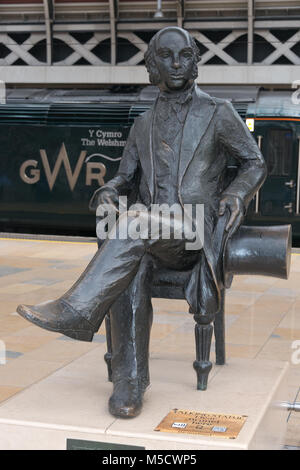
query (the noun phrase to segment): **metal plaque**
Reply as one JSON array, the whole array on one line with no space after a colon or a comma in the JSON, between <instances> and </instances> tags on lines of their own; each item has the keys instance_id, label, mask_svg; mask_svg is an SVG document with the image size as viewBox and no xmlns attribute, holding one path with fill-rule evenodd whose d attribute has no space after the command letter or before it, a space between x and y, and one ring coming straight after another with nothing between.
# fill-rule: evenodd
<instances>
[{"instance_id":1,"label":"metal plaque","mask_svg":"<svg viewBox=\"0 0 300 470\"><path fill-rule=\"evenodd\" d=\"M231 439L235 439L238 435L248 416L243 415L225 414L202 412L178 409L172 409L155 429L156 431L192 434L196 434L214 437L221 437Z\"/></svg>"}]
</instances>

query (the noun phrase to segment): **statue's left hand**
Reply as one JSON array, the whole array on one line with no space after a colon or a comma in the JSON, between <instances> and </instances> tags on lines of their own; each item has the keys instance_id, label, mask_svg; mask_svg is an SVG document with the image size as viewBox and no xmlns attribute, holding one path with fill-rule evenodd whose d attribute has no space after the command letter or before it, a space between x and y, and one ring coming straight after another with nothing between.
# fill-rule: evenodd
<instances>
[{"instance_id":1,"label":"statue's left hand","mask_svg":"<svg viewBox=\"0 0 300 470\"><path fill-rule=\"evenodd\" d=\"M242 201L239 197L231 195L226 195L221 198L219 209L219 216L223 216L227 207L230 212L230 217L225 229L229 233L228 236L231 237L237 230L241 224L243 220L244 216L244 205Z\"/></svg>"}]
</instances>

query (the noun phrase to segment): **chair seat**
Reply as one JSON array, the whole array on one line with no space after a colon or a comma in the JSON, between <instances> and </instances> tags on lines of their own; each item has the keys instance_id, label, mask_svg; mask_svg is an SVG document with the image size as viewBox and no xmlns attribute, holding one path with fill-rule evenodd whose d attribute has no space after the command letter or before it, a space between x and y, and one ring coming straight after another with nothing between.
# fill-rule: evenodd
<instances>
[{"instance_id":1,"label":"chair seat","mask_svg":"<svg viewBox=\"0 0 300 470\"><path fill-rule=\"evenodd\" d=\"M181 271L163 268L158 271L155 271L153 275L152 292L152 297L157 298L181 299L185 299L184 292L184 285L188 282L191 271L190 269L188 270Z\"/></svg>"}]
</instances>

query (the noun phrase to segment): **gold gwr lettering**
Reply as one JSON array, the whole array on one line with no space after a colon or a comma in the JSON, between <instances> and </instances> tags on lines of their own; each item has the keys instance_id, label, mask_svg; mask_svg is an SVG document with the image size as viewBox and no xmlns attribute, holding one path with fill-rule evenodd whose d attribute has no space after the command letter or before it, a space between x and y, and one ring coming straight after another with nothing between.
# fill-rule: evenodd
<instances>
[{"instance_id":1,"label":"gold gwr lettering","mask_svg":"<svg viewBox=\"0 0 300 470\"><path fill-rule=\"evenodd\" d=\"M58 157L55 164L52 173L51 171L46 151L44 149L40 149L40 153L46 176L50 190L52 190L56 180L59 171L62 164L64 165L65 170L70 189L72 192L76 184L83 164L87 153L87 151L81 151L80 155L73 174L64 142L60 149Z\"/></svg>"},{"instance_id":2,"label":"gold gwr lettering","mask_svg":"<svg viewBox=\"0 0 300 470\"><path fill-rule=\"evenodd\" d=\"M93 180L99 181L98 182L99 186L103 186L105 182L104 181L104 177L106 173L106 167L103 163L97 162L88 162L86 166L86 185L90 186L91 185ZM93 170L97 170L98 171L93 171Z\"/></svg>"}]
</instances>

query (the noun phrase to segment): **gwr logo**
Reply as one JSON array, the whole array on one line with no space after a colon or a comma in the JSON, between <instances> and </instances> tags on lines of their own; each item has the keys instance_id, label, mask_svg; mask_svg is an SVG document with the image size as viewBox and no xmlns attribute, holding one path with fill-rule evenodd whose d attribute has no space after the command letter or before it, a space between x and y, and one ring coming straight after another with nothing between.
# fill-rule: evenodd
<instances>
[{"instance_id":1,"label":"gwr logo","mask_svg":"<svg viewBox=\"0 0 300 470\"><path fill-rule=\"evenodd\" d=\"M64 142L61 147L56 161L52 172L51 171L47 155L46 150L40 148L40 154L45 174L50 190L52 190L56 181L60 169L62 165L64 166L70 190L73 191L76 185L80 173L86 157L87 151L81 151L73 173L72 170ZM40 179L40 170L38 167L38 161L34 160L27 160L21 165L19 173L22 180L28 184L36 184ZM104 185L104 177L106 173L106 168L104 164L99 162L89 162L86 163L86 177L85 184L89 186L92 182L94 180L98 181L99 186Z\"/></svg>"}]
</instances>

